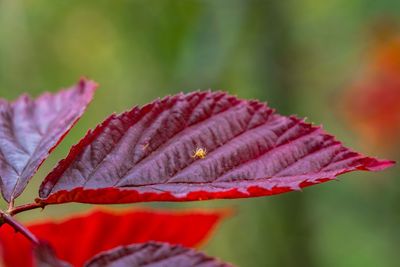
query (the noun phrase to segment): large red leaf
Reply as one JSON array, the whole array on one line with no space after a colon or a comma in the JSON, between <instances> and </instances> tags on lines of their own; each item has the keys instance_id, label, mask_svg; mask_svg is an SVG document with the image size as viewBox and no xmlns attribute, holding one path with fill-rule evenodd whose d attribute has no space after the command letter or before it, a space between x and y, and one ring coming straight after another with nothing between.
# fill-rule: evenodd
<instances>
[{"instance_id":1,"label":"large red leaf","mask_svg":"<svg viewBox=\"0 0 400 267\"><path fill-rule=\"evenodd\" d=\"M99 211L83 216L76 217L60 222L48 222L33 224L28 227L37 237L48 242L55 250L57 255L60 259L80 267L86 261L98 253L122 245L126 245L154 240L192 247L196 246L205 241L218 222L225 216L225 212L190 211L184 212L168 212L145 210L137 210L129 212L117 213ZM0 260L3 254L5 267L32 266L32 246L22 235L15 233L11 227L5 225L0 228Z\"/></svg>"},{"instance_id":2,"label":"large red leaf","mask_svg":"<svg viewBox=\"0 0 400 267\"><path fill-rule=\"evenodd\" d=\"M189 94L181 94L156 101L141 108L136 107L129 111L117 116L113 115L84 137L46 178L41 186L39 201L47 204L69 202L106 203L122 203L146 201L176 201L263 196L296 190L302 187L333 179L339 174L355 170L381 170L391 166L393 162L363 156L346 148L332 136L327 134L319 127L313 126L293 116L288 117L277 114L263 103L238 99L225 93L197 92ZM195 149L206 150L208 154L203 158L203 153L193 154Z\"/></svg>"},{"instance_id":3,"label":"large red leaf","mask_svg":"<svg viewBox=\"0 0 400 267\"><path fill-rule=\"evenodd\" d=\"M106 252L101 253L85 264L85 267L137 267L141 266L154 267L172 266L177 267L228 267L233 265L221 262L220 261L195 250L180 246L164 243L148 242L150 243L136 244L128 246L122 246Z\"/></svg>"},{"instance_id":4,"label":"large red leaf","mask_svg":"<svg viewBox=\"0 0 400 267\"><path fill-rule=\"evenodd\" d=\"M48 156L52 149L58 144L73 125L81 116L89 102L91 101L96 85L94 82L83 79L76 85L68 89L55 94L46 93L34 100L27 95L23 95L14 102L8 102L0 98L0 186L1 192L6 201L10 202L15 198L21 194L29 181L41 164Z\"/></svg>"}]
</instances>

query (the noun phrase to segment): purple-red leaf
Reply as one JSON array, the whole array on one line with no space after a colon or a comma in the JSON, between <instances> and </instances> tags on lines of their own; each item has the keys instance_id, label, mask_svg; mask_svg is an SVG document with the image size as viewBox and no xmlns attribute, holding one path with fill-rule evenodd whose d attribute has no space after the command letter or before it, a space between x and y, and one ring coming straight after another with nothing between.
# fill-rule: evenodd
<instances>
[{"instance_id":1,"label":"purple-red leaf","mask_svg":"<svg viewBox=\"0 0 400 267\"><path fill-rule=\"evenodd\" d=\"M122 246L99 254L85 264L85 267L137 267L141 266L154 267L170 266L179 267L228 267L233 265L224 263L195 250L176 245L171 245L167 243L149 242L150 243L137 244L126 246Z\"/></svg>"},{"instance_id":2,"label":"purple-red leaf","mask_svg":"<svg viewBox=\"0 0 400 267\"><path fill-rule=\"evenodd\" d=\"M29 181L54 147L58 144L74 124L81 116L89 102L91 101L96 85L93 81L82 79L78 84L73 87L55 94L46 93L35 99L31 99L28 95L23 95L14 102L8 102L0 98L0 188L4 199L8 202L10 202L21 194Z\"/></svg>"},{"instance_id":3,"label":"purple-red leaf","mask_svg":"<svg viewBox=\"0 0 400 267\"><path fill-rule=\"evenodd\" d=\"M395 162L367 157L346 148L319 127L313 126L293 116L287 117L275 113L273 109L257 101L241 100L221 92L196 92L189 94L181 94L153 102L141 108L135 107L131 111L109 117L93 131L89 131L86 135L45 179L41 186L39 202L46 204L69 202L104 203L122 203L148 201L176 201L263 196L297 190L302 187L333 179L340 174L355 170L383 170Z\"/></svg>"},{"instance_id":4,"label":"purple-red leaf","mask_svg":"<svg viewBox=\"0 0 400 267\"><path fill-rule=\"evenodd\" d=\"M57 258L56 254L54 250L51 246L51 245L45 242L42 242L34 248L35 262L35 266L40 267L73 267L70 264ZM25 254L24 257L26 256Z\"/></svg>"}]
</instances>

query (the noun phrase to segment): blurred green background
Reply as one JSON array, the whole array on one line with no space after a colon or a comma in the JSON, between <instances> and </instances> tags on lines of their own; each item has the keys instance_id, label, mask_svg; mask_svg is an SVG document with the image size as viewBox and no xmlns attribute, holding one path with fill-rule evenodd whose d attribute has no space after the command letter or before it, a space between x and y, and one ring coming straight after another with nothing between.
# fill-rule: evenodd
<instances>
[{"instance_id":1,"label":"blurred green background","mask_svg":"<svg viewBox=\"0 0 400 267\"><path fill-rule=\"evenodd\" d=\"M357 139L338 114L337 103L361 64L363 51L369 45L366 33L376 18L389 17L400 20L400 0L332 0L243 1L227 0L194 1L190 0L160 1L15 1L0 1L0 97L14 99L24 91L36 96L44 91L54 91L73 84L84 74L100 84L94 100L87 112L37 174L17 203L31 202L43 177L87 131L113 112L120 112L134 105L140 105L167 94L200 89L222 89L244 98L257 98L268 103L282 114L296 114L324 127L349 146L362 152L372 154ZM302 193L297 192L264 198L183 203L160 203L133 205L178 208L234 207L238 214L224 223L204 248L207 253L240 266L295 266L300 267L399 266L400 258L400 190L399 171L396 167L381 173L362 172L343 175L340 182L331 182L305 189ZM18 215L21 220L30 221L45 217L63 218L78 211L89 209L89 205L67 204L48 208L41 212L37 210ZM397 155L381 153L377 156L395 159Z\"/></svg>"}]
</instances>

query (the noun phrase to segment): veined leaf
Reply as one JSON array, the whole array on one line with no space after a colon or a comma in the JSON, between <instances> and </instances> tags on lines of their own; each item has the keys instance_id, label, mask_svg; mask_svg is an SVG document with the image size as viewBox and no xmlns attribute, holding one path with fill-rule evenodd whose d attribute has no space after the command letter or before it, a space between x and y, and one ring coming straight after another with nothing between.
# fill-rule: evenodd
<instances>
[{"instance_id":1,"label":"veined leaf","mask_svg":"<svg viewBox=\"0 0 400 267\"><path fill-rule=\"evenodd\" d=\"M196 211L174 212L150 210L136 210L127 212L96 211L88 215L78 216L59 222L52 221L28 225L28 229L40 239L45 241L54 248L57 257L77 267L81 267L88 259L101 252L122 245L152 241L159 241L191 247L198 246L206 240L217 225L227 214L223 211ZM3 225L0 229L0 265L3 257L5 267L31 267L33 262L33 248L30 242L23 236L15 232L9 225ZM43 246L37 252L36 258L42 262L54 260L51 256L50 250L47 246Z\"/></svg>"},{"instance_id":2,"label":"veined leaf","mask_svg":"<svg viewBox=\"0 0 400 267\"><path fill-rule=\"evenodd\" d=\"M221 262L200 252L191 249L176 245L171 245L167 243L163 243L149 242L150 243L136 244L128 246L122 246L106 252L101 253L85 264L85 267L137 267L141 266L154 267L170 266L183 267L228 267L233 265Z\"/></svg>"},{"instance_id":3,"label":"veined leaf","mask_svg":"<svg viewBox=\"0 0 400 267\"><path fill-rule=\"evenodd\" d=\"M141 108L136 107L127 112L109 117L93 131L89 131L86 135L45 179L40 188L40 197L37 201L47 204L70 202L101 203L123 203L149 201L176 201L199 200L219 198L238 198L271 195L299 189L306 186L334 179L337 175L354 170L381 170L391 166L394 162L366 157L347 148L320 128L307 123L293 116L288 117L280 115L264 104L257 101L247 101L219 92L196 92L188 94L181 94L155 101Z\"/></svg>"},{"instance_id":4,"label":"veined leaf","mask_svg":"<svg viewBox=\"0 0 400 267\"><path fill-rule=\"evenodd\" d=\"M52 149L59 143L74 124L80 118L88 104L91 100L97 85L93 82L88 80L83 79L76 85L68 89L55 94L46 93L34 100L27 95L23 95L14 102L8 102L0 98L0 187L3 198L8 202L19 196L22 192L43 161L47 158Z\"/></svg>"}]
</instances>

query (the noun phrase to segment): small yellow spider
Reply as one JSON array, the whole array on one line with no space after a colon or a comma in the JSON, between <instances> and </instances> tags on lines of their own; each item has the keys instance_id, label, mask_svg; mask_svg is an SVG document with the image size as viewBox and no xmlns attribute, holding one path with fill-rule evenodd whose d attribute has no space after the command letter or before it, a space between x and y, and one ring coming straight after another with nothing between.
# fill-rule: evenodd
<instances>
[{"instance_id":1,"label":"small yellow spider","mask_svg":"<svg viewBox=\"0 0 400 267\"><path fill-rule=\"evenodd\" d=\"M198 158L203 159L206 157L207 152L205 148L204 149L202 148L197 148L195 149L197 150L193 151L193 155L190 157L194 158Z\"/></svg>"}]
</instances>

